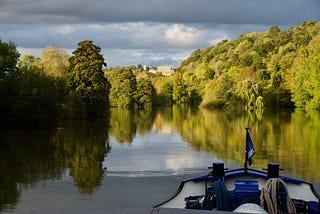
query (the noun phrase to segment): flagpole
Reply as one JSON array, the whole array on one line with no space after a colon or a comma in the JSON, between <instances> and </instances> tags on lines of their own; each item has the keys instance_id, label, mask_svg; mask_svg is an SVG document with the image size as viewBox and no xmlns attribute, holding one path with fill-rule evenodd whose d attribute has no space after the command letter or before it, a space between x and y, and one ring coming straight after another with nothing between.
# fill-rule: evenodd
<instances>
[{"instance_id":1,"label":"flagpole","mask_svg":"<svg viewBox=\"0 0 320 214\"><path fill-rule=\"evenodd\" d=\"M248 147L247 143L248 139L248 132L249 128L245 128L246 132L246 135L245 146L246 144L245 149L245 158L244 167L246 173L247 171L248 165L247 161L248 163Z\"/></svg>"}]
</instances>

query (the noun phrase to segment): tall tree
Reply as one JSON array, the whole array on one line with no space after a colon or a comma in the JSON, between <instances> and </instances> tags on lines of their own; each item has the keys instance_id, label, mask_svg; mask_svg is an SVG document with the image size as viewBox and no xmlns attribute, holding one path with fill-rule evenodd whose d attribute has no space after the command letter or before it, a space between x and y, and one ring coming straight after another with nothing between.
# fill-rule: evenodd
<instances>
[{"instance_id":1,"label":"tall tree","mask_svg":"<svg viewBox=\"0 0 320 214\"><path fill-rule=\"evenodd\" d=\"M10 76L16 69L16 65L19 57L20 55L16 48L16 47L12 42L6 43L1 41L1 38L0 40L0 126L2 122L3 123L6 124L6 119L8 116L8 108L10 107L8 95L8 80L6 77Z\"/></svg>"},{"instance_id":2,"label":"tall tree","mask_svg":"<svg viewBox=\"0 0 320 214\"><path fill-rule=\"evenodd\" d=\"M117 68L110 71L107 71L106 74L111 84L110 94L109 99L110 97L110 104L113 106L117 106L123 108L132 108L134 104L135 100L134 99L135 93L137 89L137 84L136 77L130 69L124 68Z\"/></svg>"},{"instance_id":3,"label":"tall tree","mask_svg":"<svg viewBox=\"0 0 320 214\"><path fill-rule=\"evenodd\" d=\"M41 51L41 57L39 61L37 62L37 66L38 66L44 70L45 74L51 76L56 77L60 77L66 73L69 65L69 56L66 50L54 48L50 46Z\"/></svg>"},{"instance_id":4,"label":"tall tree","mask_svg":"<svg viewBox=\"0 0 320 214\"><path fill-rule=\"evenodd\" d=\"M154 104L155 96L156 96L156 92L150 80L145 78L138 78L137 81L137 88L135 96L135 100L137 108L142 109L151 109Z\"/></svg>"},{"instance_id":5,"label":"tall tree","mask_svg":"<svg viewBox=\"0 0 320 214\"><path fill-rule=\"evenodd\" d=\"M80 98L85 105L88 116L97 116L102 114L107 109L108 105L109 84L108 80L104 77L104 73L102 69L105 64L103 56L100 52L101 52L101 48L93 44L93 42L89 40L85 40L78 43L78 48L73 52L73 56L69 60L70 64L69 69L69 84L71 88L71 92Z\"/></svg>"},{"instance_id":6,"label":"tall tree","mask_svg":"<svg viewBox=\"0 0 320 214\"><path fill-rule=\"evenodd\" d=\"M18 60L20 56L20 54L17 50L15 44L12 42L7 43L0 40L0 80L5 76L11 73L16 69L16 65Z\"/></svg>"},{"instance_id":7,"label":"tall tree","mask_svg":"<svg viewBox=\"0 0 320 214\"><path fill-rule=\"evenodd\" d=\"M56 122L61 114L64 98L63 83L57 79L49 76L44 75L42 70L35 66L22 66L22 67L13 72L7 79L6 84L7 105L5 109L7 113L8 125L13 126L24 126L28 127L33 126L47 126L51 125L51 122Z\"/></svg>"},{"instance_id":8,"label":"tall tree","mask_svg":"<svg viewBox=\"0 0 320 214\"><path fill-rule=\"evenodd\" d=\"M186 103L188 100L188 96L187 87L182 77L182 75L178 74L175 77L173 85L172 98L174 103L179 104Z\"/></svg>"}]
</instances>

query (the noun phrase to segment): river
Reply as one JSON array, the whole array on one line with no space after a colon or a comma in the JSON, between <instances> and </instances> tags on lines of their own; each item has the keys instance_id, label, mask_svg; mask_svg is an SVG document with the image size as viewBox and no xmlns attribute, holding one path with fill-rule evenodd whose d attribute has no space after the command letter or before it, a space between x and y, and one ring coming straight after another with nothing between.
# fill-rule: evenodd
<instances>
[{"instance_id":1,"label":"river","mask_svg":"<svg viewBox=\"0 0 320 214\"><path fill-rule=\"evenodd\" d=\"M248 127L256 151L251 168L259 169L266 168L268 162L278 162L285 170L280 173L311 181L318 184L320 177L319 165L320 157L320 112L298 109L294 111L289 109L273 110L233 111L193 109L174 106L170 108L163 108L148 112L144 111L136 112L112 108L109 117L90 121L77 120L67 121L52 129L0 130L0 209L1 213L31 213L38 210L69 208L106 208L145 207L152 206L165 200L175 192L181 180L208 173L207 167L215 161L223 161L229 169L243 166L245 142L245 127Z\"/></svg>"}]
</instances>

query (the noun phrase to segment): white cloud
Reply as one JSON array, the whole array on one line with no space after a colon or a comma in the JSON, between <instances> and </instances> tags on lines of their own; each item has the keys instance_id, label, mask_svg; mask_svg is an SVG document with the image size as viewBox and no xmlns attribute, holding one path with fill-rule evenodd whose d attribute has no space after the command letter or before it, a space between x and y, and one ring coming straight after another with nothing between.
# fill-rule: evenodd
<instances>
[{"instance_id":1,"label":"white cloud","mask_svg":"<svg viewBox=\"0 0 320 214\"><path fill-rule=\"evenodd\" d=\"M165 31L165 39L171 44L180 45L184 46L183 45L191 46L198 42L203 36L203 32L194 27L188 27L183 24L175 24L173 25Z\"/></svg>"},{"instance_id":2,"label":"white cloud","mask_svg":"<svg viewBox=\"0 0 320 214\"><path fill-rule=\"evenodd\" d=\"M70 54L77 48L77 43L82 40L88 39L93 40L101 49L109 68L117 65L126 66L142 64L146 63L151 66L166 65L170 65L174 67L178 67L182 60L186 59L196 48L204 48L216 44L224 39L230 39L247 32L253 29L266 30L269 26L258 26L246 25L241 27L233 25L214 25L186 24L146 23L138 22L136 23L113 23L105 24L101 23L83 24L43 25L45 24L24 26L24 25L0 25L0 32L6 32L0 36L3 41L7 41L12 40L19 48L20 53L24 54L28 53L39 57L40 50L49 46L67 49Z\"/></svg>"}]
</instances>

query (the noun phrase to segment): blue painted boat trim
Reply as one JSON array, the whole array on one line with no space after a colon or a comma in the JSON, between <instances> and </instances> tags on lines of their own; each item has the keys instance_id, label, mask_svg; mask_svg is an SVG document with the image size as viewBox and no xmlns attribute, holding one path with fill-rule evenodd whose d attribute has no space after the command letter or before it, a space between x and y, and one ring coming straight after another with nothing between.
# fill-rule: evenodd
<instances>
[{"instance_id":1,"label":"blue painted boat trim","mask_svg":"<svg viewBox=\"0 0 320 214\"><path fill-rule=\"evenodd\" d=\"M268 179L269 178L267 173L263 171L251 169L240 168L240 169L229 170L225 172L225 174L224 178L226 179L243 176L250 176L258 178ZM192 182L202 182L206 180L207 179L208 181L212 181L220 179L221 178L214 176L211 175L207 176L203 176L191 179L194 181ZM281 179L288 183L299 184L304 183L311 184L309 183L298 179L286 177L284 176L280 176Z\"/></svg>"}]
</instances>

